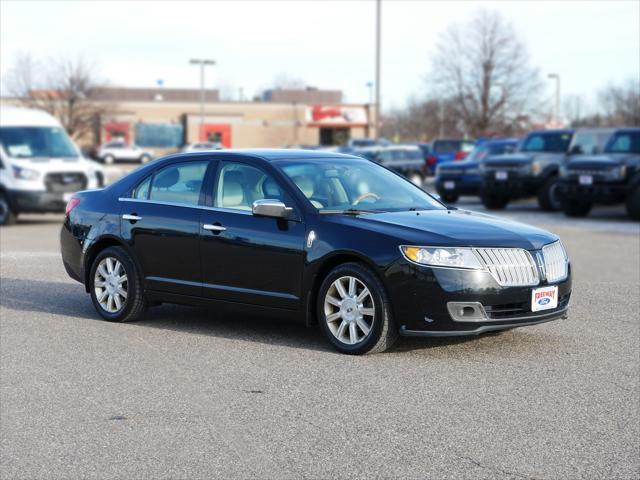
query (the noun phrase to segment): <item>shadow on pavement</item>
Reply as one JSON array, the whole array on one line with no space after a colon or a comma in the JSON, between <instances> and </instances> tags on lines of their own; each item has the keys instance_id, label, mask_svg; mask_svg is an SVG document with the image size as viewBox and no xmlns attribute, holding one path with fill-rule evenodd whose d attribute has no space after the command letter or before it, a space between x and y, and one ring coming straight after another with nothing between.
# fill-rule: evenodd
<instances>
[{"instance_id":1,"label":"shadow on pavement","mask_svg":"<svg viewBox=\"0 0 640 480\"><path fill-rule=\"evenodd\" d=\"M340 354L332 348L318 328L308 328L298 321L270 316L242 315L224 309L195 307L168 304L150 308L141 320L128 324L130 326L159 329L274 345L316 350ZM2 278L0 285L0 306L9 310L45 313L80 319L103 321L95 311L89 295L85 294L82 286L76 283L58 282L11 278ZM478 337L424 338L401 338L389 352L398 353L454 345L472 341Z\"/></svg>"}]
</instances>

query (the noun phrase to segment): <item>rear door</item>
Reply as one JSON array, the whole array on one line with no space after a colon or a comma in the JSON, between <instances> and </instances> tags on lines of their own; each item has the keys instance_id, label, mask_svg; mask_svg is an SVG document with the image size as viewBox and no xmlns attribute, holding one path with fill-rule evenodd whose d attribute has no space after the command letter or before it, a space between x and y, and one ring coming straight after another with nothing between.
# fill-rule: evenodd
<instances>
[{"instance_id":1,"label":"rear door","mask_svg":"<svg viewBox=\"0 0 640 480\"><path fill-rule=\"evenodd\" d=\"M212 162L206 160L193 160L174 163L159 169L141 182L134 191L131 198L123 198L121 228L123 236L132 245L143 272L145 288L156 291L193 296L201 296L202 278L199 235L203 201L202 193L205 176Z\"/></svg>"},{"instance_id":2,"label":"rear door","mask_svg":"<svg viewBox=\"0 0 640 480\"><path fill-rule=\"evenodd\" d=\"M261 167L243 161L220 161L215 179L211 186L210 208L204 210L201 219L201 240L203 283L203 296L214 299L264 306L289 309L300 309L302 271L303 267L305 226L299 219L299 211L283 186ZM294 221L252 215L252 203L259 199L270 199L279 200L294 208Z\"/></svg>"}]
</instances>

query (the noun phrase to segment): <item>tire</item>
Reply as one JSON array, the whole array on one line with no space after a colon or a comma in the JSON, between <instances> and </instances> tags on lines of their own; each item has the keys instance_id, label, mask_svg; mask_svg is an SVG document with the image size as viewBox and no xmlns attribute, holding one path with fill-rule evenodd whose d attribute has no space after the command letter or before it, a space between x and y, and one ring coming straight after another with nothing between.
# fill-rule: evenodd
<instances>
[{"instance_id":1,"label":"tire","mask_svg":"<svg viewBox=\"0 0 640 480\"><path fill-rule=\"evenodd\" d=\"M550 211L557 211L561 209L561 203L557 195L558 180L556 176L549 176L543 183L538 190L537 195L538 203L541 210L549 212Z\"/></svg>"},{"instance_id":2,"label":"tire","mask_svg":"<svg viewBox=\"0 0 640 480\"><path fill-rule=\"evenodd\" d=\"M142 156L141 154L140 161L142 163L146 163L151 160L151 157L147 154L143 154Z\"/></svg>"},{"instance_id":3,"label":"tire","mask_svg":"<svg viewBox=\"0 0 640 480\"><path fill-rule=\"evenodd\" d=\"M318 292L317 309L317 317L321 329L330 342L338 351L348 354L362 354L383 352L394 344L398 336L398 329L392 317L390 303L382 283L370 269L359 263L351 262L336 266L325 278ZM354 278L355 293L354 297L364 294L364 288L368 289L369 294L360 303L349 296L351 281ZM341 295L335 284L339 280L346 296ZM338 318L332 321L326 319L338 313ZM369 327L368 333L360 326L364 324ZM336 300L341 301L342 307L335 304ZM343 340L339 336L349 337ZM351 333L355 329L355 337ZM348 300L347 306L344 300Z\"/></svg>"},{"instance_id":4,"label":"tire","mask_svg":"<svg viewBox=\"0 0 640 480\"><path fill-rule=\"evenodd\" d=\"M636 185L630 193L628 194L626 202L626 208L627 214L629 218L636 221L640 221L640 185Z\"/></svg>"},{"instance_id":5,"label":"tire","mask_svg":"<svg viewBox=\"0 0 640 480\"><path fill-rule=\"evenodd\" d=\"M17 215L12 209L7 196L4 192L0 192L0 225L7 226L12 224L16 222Z\"/></svg>"},{"instance_id":6,"label":"tire","mask_svg":"<svg viewBox=\"0 0 640 480\"><path fill-rule=\"evenodd\" d=\"M447 204L451 204L457 202L460 196L456 193L446 192L448 193L442 193L441 192L440 197L443 202Z\"/></svg>"},{"instance_id":7,"label":"tire","mask_svg":"<svg viewBox=\"0 0 640 480\"><path fill-rule=\"evenodd\" d=\"M114 163L115 163L115 158L113 155L109 154L103 157L103 160L105 164L110 165Z\"/></svg>"},{"instance_id":8,"label":"tire","mask_svg":"<svg viewBox=\"0 0 640 480\"><path fill-rule=\"evenodd\" d=\"M505 208L509 202L509 197L503 195L499 195L488 192L483 192L481 195L481 199L483 204L487 209L492 210L500 210Z\"/></svg>"},{"instance_id":9,"label":"tire","mask_svg":"<svg viewBox=\"0 0 640 480\"><path fill-rule=\"evenodd\" d=\"M582 217L587 216L590 211L592 207L592 203L588 200L572 199L564 199L562 202L562 209L565 214L570 217Z\"/></svg>"},{"instance_id":10,"label":"tire","mask_svg":"<svg viewBox=\"0 0 640 480\"><path fill-rule=\"evenodd\" d=\"M147 307L147 303L144 295L141 278L133 261L127 252L121 247L109 247L98 253L92 264L89 278L91 299L98 313L106 320L116 322L127 322L136 320L143 314ZM126 281L118 285L126 292L126 299L116 311L108 311L109 304L107 300L103 300L107 305L101 304L97 290L106 290L107 286L103 288L96 284L98 278L107 278L98 271L101 265L103 271L108 268L108 259L119 262L121 269L119 273L122 277L122 270L126 275ZM116 299L110 306L117 307ZM112 264L114 272L117 264ZM122 299L122 295L114 295Z\"/></svg>"},{"instance_id":11,"label":"tire","mask_svg":"<svg viewBox=\"0 0 640 480\"><path fill-rule=\"evenodd\" d=\"M412 172L414 173L410 173L408 177L411 182L415 185L419 187L422 187L424 180L423 176L420 173L416 172Z\"/></svg>"}]
</instances>

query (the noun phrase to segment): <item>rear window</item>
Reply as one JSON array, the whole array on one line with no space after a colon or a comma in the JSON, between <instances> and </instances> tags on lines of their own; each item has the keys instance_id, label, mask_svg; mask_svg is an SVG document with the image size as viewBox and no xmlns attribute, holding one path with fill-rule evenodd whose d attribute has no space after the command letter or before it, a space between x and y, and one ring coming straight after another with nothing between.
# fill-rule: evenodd
<instances>
[{"instance_id":1,"label":"rear window","mask_svg":"<svg viewBox=\"0 0 640 480\"><path fill-rule=\"evenodd\" d=\"M631 153L640 154L640 131L634 131L630 132L618 132L611 138L605 149L605 153Z\"/></svg>"},{"instance_id":2,"label":"rear window","mask_svg":"<svg viewBox=\"0 0 640 480\"><path fill-rule=\"evenodd\" d=\"M454 153L460 150L461 145L463 141L455 140L441 140L439 141L435 141L433 147L433 152L437 154L441 154Z\"/></svg>"},{"instance_id":3,"label":"rear window","mask_svg":"<svg viewBox=\"0 0 640 480\"><path fill-rule=\"evenodd\" d=\"M538 133L530 134L525 140L522 149L523 152L539 152L560 153L564 153L566 152L571 141L572 134L565 132L556 132L554 133Z\"/></svg>"}]
</instances>

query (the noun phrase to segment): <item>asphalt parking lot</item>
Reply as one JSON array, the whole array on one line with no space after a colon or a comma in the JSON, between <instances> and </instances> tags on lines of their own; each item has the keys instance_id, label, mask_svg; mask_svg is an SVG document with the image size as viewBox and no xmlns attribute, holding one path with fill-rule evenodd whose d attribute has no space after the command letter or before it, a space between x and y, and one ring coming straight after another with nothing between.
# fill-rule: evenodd
<instances>
[{"instance_id":1,"label":"asphalt parking lot","mask_svg":"<svg viewBox=\"0 0 640 480\"><path fill-rule=\"evenodd\" d=\"M318 331L286 321L236 317L209 310L175 306L154 307L140 323L114 324L99 320L83 287L66 276L58 252L59 216L26 217L17 225L0 230L0 478L390 478L639 478L640 470L640 226L625 219L623 209L597 209L591 218L575 221L558 214L540 214L530 202L513 205L503 215L540 225L561 235L573 260L574 288L569 319L482 337L447 339L402 339L387 353L355 358L334 352ZM481 209L476 201L463 201L465 208Z\"/></svg>"}]
</instances>

